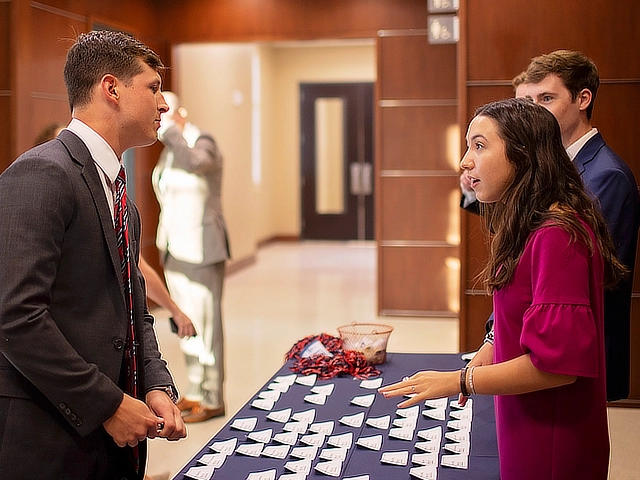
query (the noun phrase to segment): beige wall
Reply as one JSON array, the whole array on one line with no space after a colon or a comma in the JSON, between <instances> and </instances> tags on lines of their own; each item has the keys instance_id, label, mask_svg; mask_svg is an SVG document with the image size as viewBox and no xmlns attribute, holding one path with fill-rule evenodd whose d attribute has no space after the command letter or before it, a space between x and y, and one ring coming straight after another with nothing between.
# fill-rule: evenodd
<instances>
[{"instance_id":1,"label":"beige wall","mask_svg":"<svg viewBox=\"0 0 640 480\"><path fill-rule=\"evenodd\" d=\"M223 184L223 206L229 230L233 258L239 260L254 255L258 242L276 236L298 236L300 232L300 205L299 84L306 82L349 82L376 81L375 45L370 41L351 41L349 45L333 43L227 44L187 44L176 46L173 53L172 78L175 91L179 94L192 122L215 136L225 157L225 170ZM260 163L261 176L258 184L253 180L252 157ZM252 133L252 110L259 120L258 135Z\"/></svg>"}]
</instances>

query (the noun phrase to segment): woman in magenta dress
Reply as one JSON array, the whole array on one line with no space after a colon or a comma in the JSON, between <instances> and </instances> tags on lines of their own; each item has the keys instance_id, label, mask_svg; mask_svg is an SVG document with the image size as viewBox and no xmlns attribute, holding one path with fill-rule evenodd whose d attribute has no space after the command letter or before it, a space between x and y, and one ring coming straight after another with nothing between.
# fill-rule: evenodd
<instances>
[{"instance_id":1,"label":"woman in magenta dress","mask_svg":"<svg viewBox=\"0 0 640 480\"><path fill-rule=\"evenodd\" d=\"M416 394L398 406L406 407L427 399L455 395L494 394L501 480L607 480L609 447L606 401L603 326L603 287L613 287L626 272L618 261L604 221L583 188L581 181L562 144L559 126L551 113L525 99L508 99L480 107L468 128L467 139L468 148L461 162L483 207L483 220L492 237L490 255L482 276L487 289L494 295L494 344L484 344L478 357L486 359L488 350L493 361L477 361L456 372L423 371L379 390L387 397Z\"/></svg>"}]
</instances>

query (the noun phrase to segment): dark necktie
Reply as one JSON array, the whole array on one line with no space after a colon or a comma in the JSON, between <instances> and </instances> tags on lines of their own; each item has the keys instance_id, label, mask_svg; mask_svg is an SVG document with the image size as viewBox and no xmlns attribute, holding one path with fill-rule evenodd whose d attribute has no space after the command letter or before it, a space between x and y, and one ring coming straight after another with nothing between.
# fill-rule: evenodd
<instances>
[{"instance_id":1,"label":"dark necktie","mask_svg":"<svg viewBox=\"0 0 640 480\"><path fill-rule=\"evenodd\" d=\"M133 307L133 299L128 221L128 215L126 189L126 177L124 167L121 167L119 174L115 181L116 189L114 207L115 230L121 265L125 299L128 313L128 326L125 353L125 361L126 377L125 392L134 398L138 397L137 345L135 334ZM134 460L136 471L139 471L139 453L136 445L133 449Z\"/></svg>"}]
</instances>

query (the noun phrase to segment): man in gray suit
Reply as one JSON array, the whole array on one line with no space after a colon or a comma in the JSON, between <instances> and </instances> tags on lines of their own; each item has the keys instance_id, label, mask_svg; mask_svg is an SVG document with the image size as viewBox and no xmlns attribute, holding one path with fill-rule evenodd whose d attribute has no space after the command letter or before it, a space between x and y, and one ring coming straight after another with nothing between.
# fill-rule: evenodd
<instances>
[{"instance_id":1,"label":"man in gray suit","mask_svg":"<svg viewBox=\"0 0 640 480\"><path fill-rule=\"evenodd\" d=\"M226 260L230 257L227 233L222 211L221 192L223 157L213 137L187 121L187 112L180 104L177 96L171 92L163 92L170 110L163 114L159 137L165 146L153 175L153 186L161 208L156 243L160 252L168 288L175 302L194 322L199 335L182 339L180 344L186 360L189 383L188 391L178 403L186 423L198 422L225 415L223 388L224 374L223 332L221 303Z\"/></svg>"},{"instance_id":2,"label":"man in gray suit","mask_svg":"<svg viewBox=\"0 0 640 480\"><path fill-rule=\"evenodd\" d=\"M155 143L162 113L168 109L161 92L162 61L153 51L129 35L116 32L96 31L81 35L69 51L64 72L73 120L58 137L23 154L0 175L0 273L0 479L142 479L145 471L146 438L164 437L172 441L186 436L186 429L174 401L177 396L172 377L159 351L152 316L148 313L143 279L138 269L140 218L135 205L127 200L126 207L114 197L114 186L121 168L122 153L128 148ZM128 213L128 228L118 228L129 240L119 245L116 233L115 203ZM121 262L121 255L131 260Z\"/></svg>"}]
</instances>

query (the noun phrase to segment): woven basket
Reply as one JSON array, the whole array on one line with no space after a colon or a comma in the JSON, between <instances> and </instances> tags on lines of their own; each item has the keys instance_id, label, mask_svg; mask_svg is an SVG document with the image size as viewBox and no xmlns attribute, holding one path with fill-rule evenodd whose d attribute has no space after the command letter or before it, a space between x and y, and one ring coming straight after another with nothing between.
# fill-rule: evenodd
<instances>
[{"instance_id":1,"label":"woven basket","mask_svg":"<svg viewBox=\"0 0 640 480\"><path fill-rule=\"evenodd\" d=\"M387 343L390 335L393 330L392 326L381 324L357 323L338 327L338 331L343 344L343 349L357 351L363 353L367 361L372 365L381 364L386 361L386 353Z\"/></svg>"}]
</instances>

